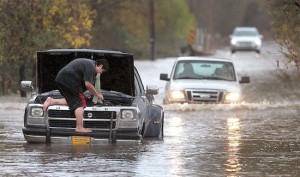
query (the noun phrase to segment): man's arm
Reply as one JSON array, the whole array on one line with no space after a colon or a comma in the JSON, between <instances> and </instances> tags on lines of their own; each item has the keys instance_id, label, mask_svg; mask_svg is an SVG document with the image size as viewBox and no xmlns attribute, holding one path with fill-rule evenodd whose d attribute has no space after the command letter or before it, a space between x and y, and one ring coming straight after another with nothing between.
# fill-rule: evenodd
<instances>
[{"instance_id":1,"label":"man's arm","mask_svg":"<svg viewBox=\"0 0 300 177\"><path fill-rule=\"evenodd\" d=\"M97 96L102 102L104 99L104 98L102 94L97 92L94 86L94 85L87 81L85 81L85 85L88 90L94 95Z\"/></svg>"}]
</instances>

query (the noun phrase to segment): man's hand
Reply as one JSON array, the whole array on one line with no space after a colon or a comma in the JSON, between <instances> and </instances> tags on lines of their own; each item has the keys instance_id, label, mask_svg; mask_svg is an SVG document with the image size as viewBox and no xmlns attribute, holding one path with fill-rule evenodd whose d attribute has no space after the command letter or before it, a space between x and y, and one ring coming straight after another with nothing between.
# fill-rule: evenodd
<instances>
[{"instance_id":1,"label":"man's hand","mask_svg":"<svg viewBox=\"0 0 300 177\"><path fill-rule=\"evenodd\" d=\"M85 99L89 100L93 97L90 95L84 94L85 98Z\"/></svg>"},{"instance_id":2,"label":"man's hand","mask_svg":"<svg viewBox=\"0 0 300 177\"><path fill-rule=\"evenodd\" d=\"M85 81L85 85L86 87L94 96L98 97L101 102L103 102L104 98L102 94L97 92L97 91L94 86L95 85L93 85L87 81Z\"/></svg>"},{"instance_id":3,"label":"man's hand","mask_svg":"<svg viewBox=\"0 0 300 177\"><path fill-rule=\"evenodd\" d=\"M100 93L99 92L97 96L103 103L104 98L102 94Z\"/></svg>"}]
</instances>

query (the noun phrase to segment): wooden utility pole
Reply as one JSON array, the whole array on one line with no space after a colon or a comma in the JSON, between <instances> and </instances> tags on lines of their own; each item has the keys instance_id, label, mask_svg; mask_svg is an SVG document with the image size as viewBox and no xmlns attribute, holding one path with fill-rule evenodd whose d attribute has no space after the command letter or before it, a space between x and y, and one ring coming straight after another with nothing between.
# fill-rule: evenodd
<instances>
[{"instance_id":1,"label":"wooden utility pole","mask_svg":"<svg viewBox=\"0 0 300 177\"><path fill-rule=\"evenodd\" d=\"M149 28L150 44L150 58L151 60L155 60L155 16L154 18L155 14L154 4L153 0L149 0L149 18L148 16L149 20L148 19L149 23Z\"/></svg>"}]
</instances>

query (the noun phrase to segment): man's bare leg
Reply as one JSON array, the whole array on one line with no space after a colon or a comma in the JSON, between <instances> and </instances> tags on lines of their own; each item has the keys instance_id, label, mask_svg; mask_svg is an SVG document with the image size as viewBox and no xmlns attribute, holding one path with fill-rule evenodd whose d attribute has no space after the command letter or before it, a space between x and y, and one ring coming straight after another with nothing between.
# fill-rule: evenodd
<instances>
[{"instance_id":1,"label":"man's bare leg","mask_svg":"<svg viewBox=\"0 0 300 177\"><path fill-rule=\"evenodd\" d=\"M54 99L50 97L48 97L44 103L43 106L43 110L46 111L49 106L54 105L67 105L66 99L65 98L55 99Z\"/></svg>"},{"instance_id":2,"label":"man's bare leg","mask_svg":"<svg viewBox=\"0 0 300 177\"><path fill-rule=\"evenodd\" d=\"M78 132L88 133L92 132L92 130L84 128L83 125L83 107L80 107L75 110L76 123L76 127L75 131Z\"/></svg>"}]
</instances>

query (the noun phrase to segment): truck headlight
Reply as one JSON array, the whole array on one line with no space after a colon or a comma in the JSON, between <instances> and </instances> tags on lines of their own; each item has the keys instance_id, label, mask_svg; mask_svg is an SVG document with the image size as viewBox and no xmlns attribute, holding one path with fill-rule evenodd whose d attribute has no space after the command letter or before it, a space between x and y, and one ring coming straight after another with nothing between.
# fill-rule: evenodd
<instances>
[{"instance_id":1,"label":"truck headlight","mask_svg":"<svg viewBox=\"0 0 300 177\"><path fill-rule=\"evenodd\" d=\"M185 100L185 95L183 91L170 91L168 94L168 95L170 99L179 100Z\"/></svg>"},{"instance_id":2,"label":"truck headlight","mask_svg":"<svg viewBox=\"0 0 300 177\"><path fill-rule=\"evenodd\" d=\"M121 115L121 119L131 120L135 120L136 119L135 112L134 110L122 110Z\"/></svg>"},{"instance_id":3,"label":"truck headlight","mask_svg":"<svg viewBox=\"0 0 300 177\"><path fill-rule=\"evenodd\" d=\"M235 102L239 100L240 99L240 95L237 93L227 93L225 97L225 101L230 102Z\"/></svg>"},{"instance_id":4,"label":"truck headlight","mask_svg":"<svg viewBox=\"0 0 300 177\"><path fill-rule=\"evenodd\" d=\"M42 108L43 107L33 106L29 108L27 119L27 124L29 125L33 125L44 126L45 124L44 116L44 112Z\"/></svg>"},{"instance_id":5,"label":"truck headlight","mask_svg":"<svg viewBox=\"0 0 300 177\"><path fill-rule=\"evenodd\" d=\"M256 39L255 42L255 43L257 46L261 46L261 40L260 39Z\"/></svg>"},{"instance_id":6,"label":"truck headlight","mask_svg":"<svg viewBox=\"0 0 300 177\"><path fill-rule=\"evenodd\" d=\"M30 111L30 116L33 117L43 117L44 113L43 109L40 107L32 107Z\"/></svg>"},{"instance_id":7,"label":"truck headlight","mask_svg":"<svg viewBox=\"0 0 300 177\"><path fill-rule=\"evenodd\" d=\"M231 40L231 45L236 45L237 43L238 42L234 39Z\"/></svg>"},{"instance_id":8,"label":"truck headlight","mask_svg":"<svg viewBox=\"0 0 300 177\"><path fill-rule=\"evenodd\" d=\"M119 123L119 128L137 128L138 125L137 116L136 110L132 109L123 109L125 110L121 110L120 122Z\"/></svg>"},{"instance_id":9,"label":"truck headlight","mask_svg":"<svg viewBox=\"0 0 300 177\"><path fill-rule=\"evenodd\" d=\"M167 97L170 102L184 102L186 101L186 97L184 91L172 90L174 91L169 91Z\"/></svg>"}]
</instances>

